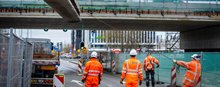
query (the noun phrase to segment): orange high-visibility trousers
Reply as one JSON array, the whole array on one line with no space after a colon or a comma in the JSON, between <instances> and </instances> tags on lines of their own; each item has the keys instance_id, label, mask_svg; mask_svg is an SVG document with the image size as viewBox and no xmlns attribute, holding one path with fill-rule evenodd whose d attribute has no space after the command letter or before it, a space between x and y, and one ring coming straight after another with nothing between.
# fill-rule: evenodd
<instances>
[{"instance_id":1,"label":"orange high-visibility trousers","mask_svg":"<svg viewBox=\"0 0 220 87\"><path fill-rule=\"evenodd\" d=\"M126 60L123 64L122 72L121 76L121 80L122 79L126 78L126 87L138 87L138 80L143 80L142 71L142 67L140 61L135 58L136 57L131 57L130 59Z\"/></svg>"},{"instance_id":2,"label":"orange high-visibility trousers","mask_svg":"<svg viewBox=\"0 0 220 87\"><path fill-rule=\"evenodd\" d=\"M86 79L86 81L85 86L88 87L98 87L99 83L99 80L97 76L88 76Z\"/></svg>"},{"instance_id":3,"label":"orange high-visibility trousers","mask_svg":"<svg viewBox=\"0 0 220 87\"><path fill-rule=\"evenodd\" d=\"M84 70L82 80L86 80L85 87L98 87L99 83L99 79L100 81L103 73L103 69L102 66L98 60L96 59L98 58L91 58L90 61L87 62L85 67Z\"/></svg>"},{"instance_id":4,"label":"orange high-visibility trousers","mask_svg":"<svg viewBox=\"0 0 220 87\"><path fill-rule=\"evenodd\" d=\"M126 79L126 87L138 87L138 80L136 81L130 81L132 80L128 81Z\"/></svg>"},{"instance_id":5,"label":"orange high-visibility trousers","mask_svg":"<svg viewBox=\"0 0 220 87\"><path fill-rule=\"evenodd\" d=\"M183 86L181 87L194 87L192 86L191 86L183 84Z\"/></svg>"}]
</instances>

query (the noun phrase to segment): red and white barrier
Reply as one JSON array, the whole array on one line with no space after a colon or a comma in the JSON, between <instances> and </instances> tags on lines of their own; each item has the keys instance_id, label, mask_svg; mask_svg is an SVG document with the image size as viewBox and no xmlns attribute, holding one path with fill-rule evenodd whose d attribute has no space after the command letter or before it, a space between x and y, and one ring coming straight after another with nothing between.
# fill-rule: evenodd
<instances>
[{"instance_id":1,"label":"red and white barrier","mask_svg":"<svg viewBox=\"0 0 220 87\"><path fill-rule=\"evenodd\" d=\"M77 66L78 64L78 75L81 75L83 70L82 68L82 64L79 60Z\"/></svg>"},{"instance_id":2,"label":"red and white barrier","mask_svg":"<svg viewBox=\"0 0 220 87\"><path fill-rule=\"evenodd\" d=\"M121 51L121 49L112 49L110 50L116 54L120 53Z\"/></svg>"},{"instance_id":3,"label":"red and white barrier","mask_svg":"<svg viewBox=\"0 0 220 87\"><path fill-rule=\"evenodd\" d=\"M64 74L54 74L53 81L53 87L65 87L64 81L65 83L65 78Z\"/></svg>"},{"instance_id":4,"label":"red and white barrier","mask_svg":"<svg viewBox=\"0 0 220 87\"><path fill-rule=\"evenodd\" d=\"M114 60L112 62L112 72L115 73L116 73L116 64Z\"/></svg>"},{"instance_id":5,"label":"red and white barrier","mask_svg":"<svg viewBox=\"0 0 220 87\"><path fill-rule=\"evenodd\" d=\"M77 71L78 75L82 75L83 69L82 63L79 59L77 63L77 61L72 61L70 62L76 65L77 65Z\"/></svg>"},{"instance_id":6,"label":"red and white barrier","mask_svg":"<svg viewBox=\"0 0 220 87\"><path fill-rule=\"evenodd\" d=\"M176 67L174 65L171 69L171 85L172 87L176 87L176 81L177 83L176 79L177 81L176 76Z\"/></svg>"}]
</instances>

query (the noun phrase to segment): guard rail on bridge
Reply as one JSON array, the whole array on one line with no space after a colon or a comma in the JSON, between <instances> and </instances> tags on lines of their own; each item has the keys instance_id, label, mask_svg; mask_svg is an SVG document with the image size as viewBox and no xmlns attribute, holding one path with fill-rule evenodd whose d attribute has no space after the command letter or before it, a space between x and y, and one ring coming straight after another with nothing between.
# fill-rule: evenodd
<instances>
[{"instance_id":1,"label":"guard rail on bridge","mask_svg":"<svg viewBox=\"0 0 220 87\"><path fill-rule=\"evenodd\" d=\"M140 1L118 1L120 0L112 1L101 1L93 0L89 1L82 0L78 1L80 8L81 13L96 14L103 14L107 15L111 14L113 15L117 15L126 14L122 16L124 16L132 14L137 16L153 14L151 15L159 15L163 16L170 15L174 15L193 16L202 16L215 17L220 15L220 5L219 7L220 2L218 1L211 1L213 0L205 1L168 1L170 0L156 1L152 2L139 0ZM22 1L24 2L16 1L0 1L0 11L1 13L10 12L23 14L28 13L39 13L44 14L51 13L55 13L55 11L42 0L42 1L35 2L37 1Z\"/></svg>"},{"instance_id":2,"label":"guard rail on bridge","mask_svg":"<svg viewBox=\"0 0 220 87\"><path fill-rule=\"evenodd\" d=\"M119 15L124 14L125 16L128 15L159 15L163 16L168 15L176 15L193 16L204 16L213 17L220 16L220 11L183 11L167 10L156 10L158 9L152 10L149 9L145 10L140 10L129 8L131 9L125 8L127 9L107 9L109 8L103 9L99 9L93 8L93 9L82 7L81 6L81 11L82 15L83 13L87 14L87 13L92 15L93 14L105 14L110 15L108 14ZM20 15L28 13L35 13L41 15L46 15L48 14L57 15L55 10L51 8L10 8L6 7L8 8L0 8L0 12L3 13L10 13L8 14L15 13L20 13Z\"/></svg>"}]
</instances>

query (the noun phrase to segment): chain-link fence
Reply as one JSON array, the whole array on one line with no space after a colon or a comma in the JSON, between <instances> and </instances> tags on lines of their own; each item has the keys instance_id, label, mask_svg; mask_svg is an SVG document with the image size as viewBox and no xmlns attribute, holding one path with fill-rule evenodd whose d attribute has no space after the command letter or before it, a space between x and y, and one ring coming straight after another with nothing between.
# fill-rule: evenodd
<instances>
[{"instance_id":1,"label":"chain-link fence","mask_svg":"<svg viewBox=\"0 0 220 87\"><path fill-rule=\"evenodd\" d=\"M173 61L173 59L186 61L187 62L191 61L191 55L196 54L194 53L202 55L201 63L202 65L202 74L201 79L202 77L202 82L201 86L204 87L219 87L220 81L219 77L220 79L220 67L218 67L219 65L218 66L220 59L220 53L198 52L177 52L179 53L171 52L155 52L157 53L152 53L152 57L153 56L159 60L160 64L160 68L156 68L155 71L155 80L164 82L168 84L170 84L171 80L171 68L173 65L172 59ZM116 60L116 69L119 74L121 71L123 62L127 59L130 58L129 53L120 53L118 54L114 54L112 59L115 60ZM177 71L177 85L182 85L182 81L185 74L186 69L181 67ZM144 59L146 58L147 54L148 53L138 53L137 57L141 62L143 66ZM145 72L143 72L143 75L145 79Z\"/></svg>"},{"instance_id":2,"label":"chain-link fence","mask_svg":"<svg viewBox=\"0 0 220 87\"><path fill-rule=\"evenodd\" d=\"M8 32L0 32L0 60L1 58L0 65L0 83L1 87L29 87L27 86L22 86L22 77L23 61L25 61L23 65L27 67L24 67L25 72L29 72L23 74L25 78L24 77L25 81L28 77L30 80L31 67L32 61L32 45L29 44L28 47L25 52L29 52L27 56L27 58L24 54L23 56L24 52L24 47L25 41L18 37L14 34L13 33L13 29L9 29L11 30ZM28 82L24 82L24 84L29 84Z\"/></svg>"}]
</instances>

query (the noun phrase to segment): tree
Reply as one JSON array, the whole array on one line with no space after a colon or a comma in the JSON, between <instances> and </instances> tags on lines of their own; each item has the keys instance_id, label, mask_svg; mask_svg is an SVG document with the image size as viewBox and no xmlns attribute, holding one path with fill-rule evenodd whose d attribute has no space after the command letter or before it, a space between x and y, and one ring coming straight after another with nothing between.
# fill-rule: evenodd
<instances>
[{"instance_id":1,"label":"tree","mask_svg":"<svg viewBox=\"0 0 220 87\"><path fill-rule=\"evenodd\" d=\"M63 48L65 53L69 53L71 46L70 44L64 44L64 48Z\"/></svg>"}]
</instances>

